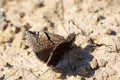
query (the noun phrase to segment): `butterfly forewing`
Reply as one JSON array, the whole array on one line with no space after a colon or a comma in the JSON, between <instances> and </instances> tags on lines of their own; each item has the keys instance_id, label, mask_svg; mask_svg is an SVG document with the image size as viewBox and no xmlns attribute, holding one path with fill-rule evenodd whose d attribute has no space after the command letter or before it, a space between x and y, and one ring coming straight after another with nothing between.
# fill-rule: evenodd
<instances>
[{"instance_id":1,"label":"butterfly forewing","mask_svg":"<svg viewBox=\"0 0 120 80\"><path fill-rule=\"evenodd\" d=\"M58 64L62 57L63 59L64 54L65 55L64 53L68 51L69 51L69 48L70 50L73 45L72 44L74 43L76 36L74 33L72 34L70 34L67 38L66 40L65 40L61 43L56 46L50 56L47 62L48 66L50 65L55 66Z\"/></svg>"}]
</instances>

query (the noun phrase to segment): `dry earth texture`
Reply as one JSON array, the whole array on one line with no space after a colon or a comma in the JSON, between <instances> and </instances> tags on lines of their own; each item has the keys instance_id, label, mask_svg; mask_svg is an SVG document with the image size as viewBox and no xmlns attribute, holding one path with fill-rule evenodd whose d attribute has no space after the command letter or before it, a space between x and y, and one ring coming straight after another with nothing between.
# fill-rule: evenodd
<instances>
[{"instance_id":1,"label":"dry earth texture","mask_svg":"<svg viewBox=\"0 0 120 80\"><path fill-rule=\"evenodd\" d=\"M120 0L0 0L0 80L120 80ZM70 64L61 68L61 72L56 71L52 68L48 66L37 58L34 53L31 46L28 46L26 41L24 38L24 33L27 31L39 31L42 33L45 27L47 28L49 32L63 36L65 38L70 34L75 32L77 34L75 42L75 47L67 52L69 56L65 57L70 63ZM67 64L65 58L57 65Z\"/></svg>"}]
</instances>

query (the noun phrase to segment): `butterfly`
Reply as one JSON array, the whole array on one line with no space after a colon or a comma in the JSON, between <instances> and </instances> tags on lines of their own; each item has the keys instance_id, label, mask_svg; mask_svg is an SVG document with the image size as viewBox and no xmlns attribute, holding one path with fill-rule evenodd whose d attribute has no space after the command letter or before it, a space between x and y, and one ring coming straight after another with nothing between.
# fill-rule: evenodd
<instances>
[{"instance_id":1,"label":"butterfly","mask_svg":"<svg viewBox=\"0 0 120 80\"><path fill-rule=\"evenodd\" d=\"M48 66L52 66L55 67L64 56L66 54L64 53L70 50L68 49L70 49L74 46L74 42L76 38L76 34L74 33L72 33L69 35L68 36L66 39L62 36L57 34L51 33L47 31L42 32L28 31L25 33L25 37L28 42L30 45L31 47L32 45L33 50L38 58L45 63L47 63Z\"/></svg>"}]
</instances>

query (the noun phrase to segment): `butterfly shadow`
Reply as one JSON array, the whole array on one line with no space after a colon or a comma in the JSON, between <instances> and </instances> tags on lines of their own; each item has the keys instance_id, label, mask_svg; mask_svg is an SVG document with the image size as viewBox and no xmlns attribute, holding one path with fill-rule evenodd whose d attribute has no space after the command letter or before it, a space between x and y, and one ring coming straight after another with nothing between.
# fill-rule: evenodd
<instances>
[{"instance_id":1,"label":"butterfly shadow","mask_svg":"<svg viewBox=\"0 0 120 80\"><path fill-rule=\"evenodd\" d=\"M92 61L93 57L91 54L93 50L93 46L92 45L88 45L83 49L80 47L76 45L73 45L75 46L70 49L68 50L70 51L65 52L65 55L64 56L58 64L58 65L53 68L53 71L61 73L61 74L60 78L65 79L66 79L67 76L75 76L80 75L82 78L91 77L94 75L94 71L92 68L91 70L90 63Z\"/></svg>"}]
</instances>

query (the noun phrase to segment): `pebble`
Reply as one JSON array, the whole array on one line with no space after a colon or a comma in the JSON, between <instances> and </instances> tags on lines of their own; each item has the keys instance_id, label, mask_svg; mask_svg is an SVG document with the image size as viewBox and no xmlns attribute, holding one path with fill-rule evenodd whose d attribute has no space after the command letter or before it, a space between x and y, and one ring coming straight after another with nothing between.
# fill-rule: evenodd
<instances>
[{"instance_id":1,"label":"pebble","mask_svg":"<svg viewBox=\"0 0 120 80\"><path fill-rule=\"evenodd\" d=\"M10 32L11 30L12 35L13 34L19 33L21 29L18 27L12 26Z\"/></svg>"},{"instance_id":2,"label":"pebble","mask_svg":"<svg viewBox=\"0 0 120 80\"><path fill-rule=\"evenodd\" d=\"M98 62L98 66L101 67L105 67L106 63L107 62L103 59L98 59L97 62Z\"/></svg>"},{"instance_id":3,"label":"pebble","mask_svg":"<svg viewBox=\"0 0 120 80\"><path fill-rule=\"evenodd\" d=\"M97 68L98 64L97 61L98 60L94 58L90 63L92 69L93 69Z\"/></svg>"},{"instance_id":4,"label":"pebble","mask_svg":"<svg viewBox=\"0 0 120 80\"><path fill-rule=\"evenodd\" d=\"M2 31L6 30L7 26L8 28L8 23L5 21L0 24L0 28Z\"/></svg>"},{"instance_id":5,"label":"pebble","mask_svg":"<svg viewBox=\"0 0 120 80\"><path fill-rule=\"evenodd\" d=\"M6 42L11 43L12 42L14 38L12 34L8 33L0 33L0 43L5 43Z\"/></svg>"}]
</instances>

